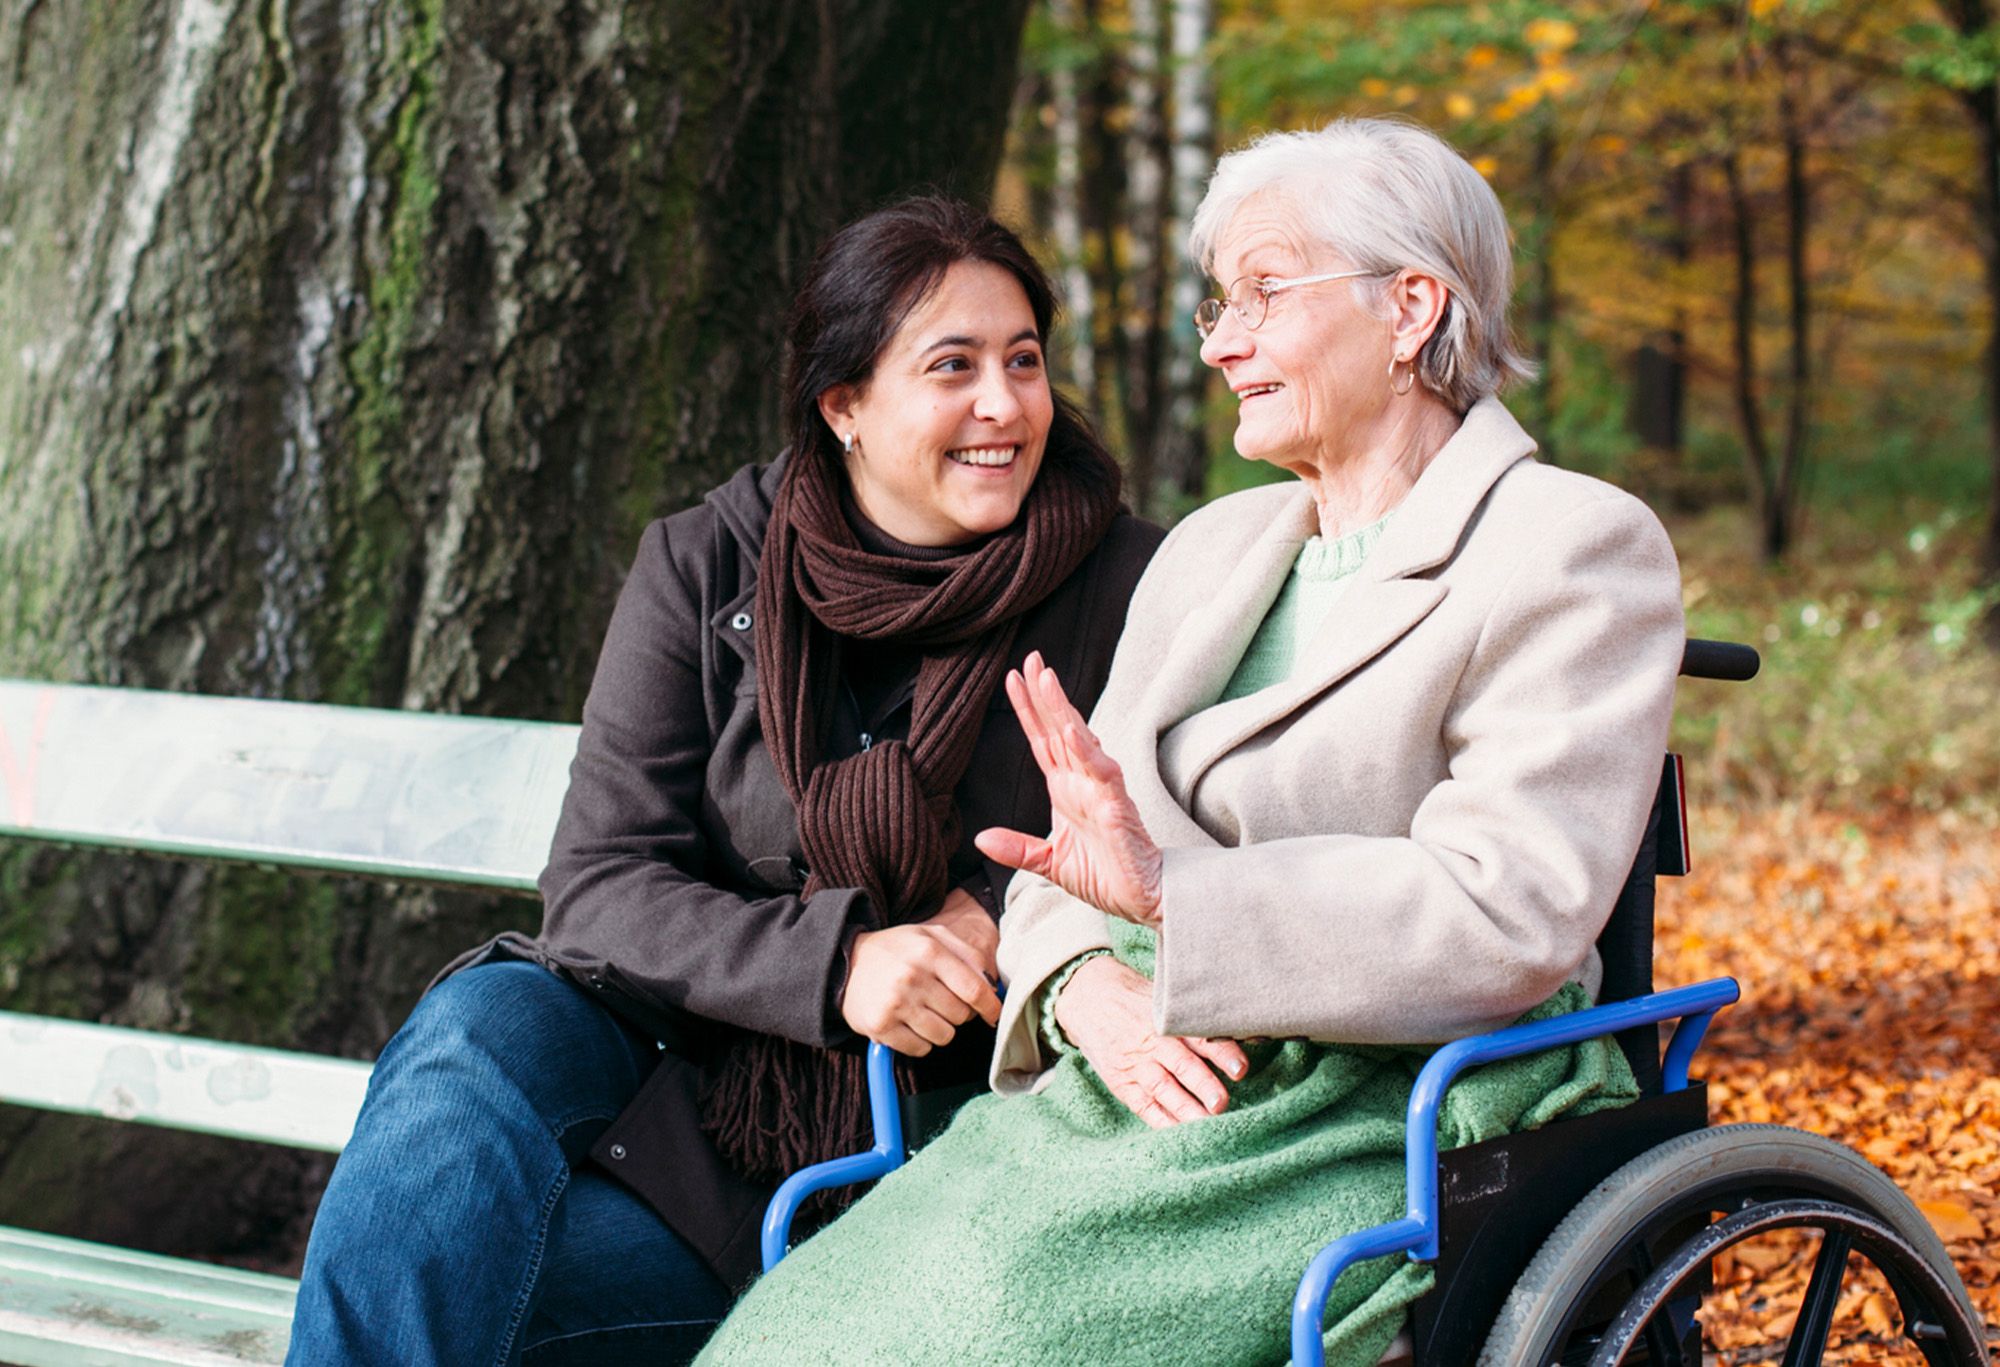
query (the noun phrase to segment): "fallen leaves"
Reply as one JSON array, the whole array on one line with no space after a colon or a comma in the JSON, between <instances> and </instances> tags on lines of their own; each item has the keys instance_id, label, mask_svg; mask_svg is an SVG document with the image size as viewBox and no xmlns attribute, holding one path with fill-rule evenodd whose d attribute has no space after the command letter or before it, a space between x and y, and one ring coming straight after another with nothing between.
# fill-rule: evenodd
<instances>
[{"instance_id":1,"label":"fallen leaves","mask_svg":"<svg viewBox=\"0 0 2000 1367\"><path fill-rule=\"evenodd\" d=\"M1982 1240L1986 1233L1983 1223L1964 1206L1954 1201L1938 1200L1924 1200L1915 1202L1941 1238L1948 1242Z\"/></svg>"},{"instance_id":2,"label":"fallen leaves","mask_svg":"<svg viewBox=\"0 0 2000 1367\"><path fill-rule=\"evenodd\" d=\"M1728 974L1743 985L1743 1003L1717 1018L1694 1070L1708 1080L1714 1121L1784 1123L1827 1135L1856 1149L1895 1179L1944 1239L1978 1309L1992 1326L2000 1319L2000 923L2000 833L1982 826L1898 817L1871 825L1781 807L1746 816L1709 809L1695 813L1695 871L1684 880L1661 880L1656 979L1662 987ZM1816 1237L1796 1234L1746 1244L1715 1264L1716 1290L1702 1316L1717 1363L1749 1362L1789 1327L1817 1248ZM1919 1363L1885 1285L1857 1259L1850 1268L1829 1363Z\"/></svg>"}]
</instances>

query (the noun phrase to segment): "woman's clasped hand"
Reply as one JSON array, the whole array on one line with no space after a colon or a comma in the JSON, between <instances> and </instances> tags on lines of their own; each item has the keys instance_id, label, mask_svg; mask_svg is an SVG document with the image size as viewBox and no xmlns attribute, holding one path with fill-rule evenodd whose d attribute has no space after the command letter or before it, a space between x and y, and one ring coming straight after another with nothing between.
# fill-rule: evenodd
<instances>
[{"instance_id":1,"label":"woman's clasped hand","mask_svg":"<svg viewBox=\"0 0 2000 1367\"><path fill-rule=\"evenodd\" d=\"M955 888L939 912L922 921L856 934L849 951L849 968L841 1005L842 1018L855 1033L911 1056L923 1056L951 1041L959 1027L976 1016L990 1026L997 1024L1001 1003L994 986L998 932L990 916L969 894Z\"/></svg>"}]
</instances>

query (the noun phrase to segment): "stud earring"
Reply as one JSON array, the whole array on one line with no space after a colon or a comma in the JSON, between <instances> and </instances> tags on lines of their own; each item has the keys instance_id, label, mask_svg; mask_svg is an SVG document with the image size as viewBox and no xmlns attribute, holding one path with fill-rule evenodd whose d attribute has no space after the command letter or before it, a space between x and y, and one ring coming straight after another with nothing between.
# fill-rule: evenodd
<instances>
[{"instance_id":1,"label":"stud earring","mask_svg":"<svg viewBox=\"0 0 2000 1367\"><path fill-rule=\"evenodd\" d=\"M842 434L841 439L844 456L852 456L855 443L855 435L852 431Z\"/></svg>"}]
</instances>

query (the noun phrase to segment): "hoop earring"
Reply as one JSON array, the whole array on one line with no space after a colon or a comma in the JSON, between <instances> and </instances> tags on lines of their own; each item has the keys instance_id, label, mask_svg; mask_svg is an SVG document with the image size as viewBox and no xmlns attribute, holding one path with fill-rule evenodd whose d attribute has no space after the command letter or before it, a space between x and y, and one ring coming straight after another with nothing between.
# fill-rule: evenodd
<instances>
[{"instance_id":1,"label":"hoop earring","mask_svg":"<svg viewBox=\"0 0 2000 1367\"><path fill-rule=\"evenodd\" d=\"M1392 357L1388 370L1391 392L1400 397L1411 392L1416 381L1416 370L1413 358L1408 360ZM1399 365L1408 365L1402 384L1397 385L1397 369Z\"/></svg>"},{"instance_id":2,"label":"hoop earring","mask_svg":"<svg viewBox=\"0 0 2000 1367\"><path fill-rule=\"evenodd\" d=\"M850 431L841 435L841 440L844 456L852 457L855 444L855 434Z\"/></svg>"}]
</instances>

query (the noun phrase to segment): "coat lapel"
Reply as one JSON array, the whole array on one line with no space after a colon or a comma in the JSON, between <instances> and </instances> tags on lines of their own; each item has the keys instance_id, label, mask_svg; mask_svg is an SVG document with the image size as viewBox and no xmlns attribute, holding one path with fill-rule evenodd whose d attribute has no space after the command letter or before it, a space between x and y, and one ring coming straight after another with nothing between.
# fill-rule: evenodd
<instances>
[{"instance_id":1,"label":"coat lapel","mask_svg":"<svg viewBox=\"0 0 2000 1367\"><path fill-rule=\"evenodd\" d=\"M1316 531L1316 518L1309 493L1300 485L1236 558L1219 585L1187 584L1186 591L1205 600L1182 618L1166 656L1139 709L1154 735L1163 734L1186 718L1213 703L1228 682L1251 639L1284 584L1304 542Z\"/></svg>"},{"instance_id":2,"label":"coat lapel","mask_svg":"<svg viewBox=\"0 0 2000 1367\"><path fill-rule=\"evenodd\" d=\"M1161 744L1161 769L1175 795L1185 806L1204 773L1221 757L1315 700L1386 650L1418 624L1446 598L1447 586L1434 579L1416 577L1450 560L1491 487L1510 466L1532 455L1535 445L1496 398L1476 404L1403 501L1368 560L1301 649L1292 679L1190 717ZM1218 644L1235 643L1204 696L1218 696L1294 562L1298 546L1314 529L1309 525L1289 543L1290 552L1261 599L1262 610L1232 595L1220 598L1213 609L1195 614ZM1310 525L1313 505L1302 490L1300 505ZM1174 675L1177 657L1161 673Z\"/></svg>"}]
</instances>

